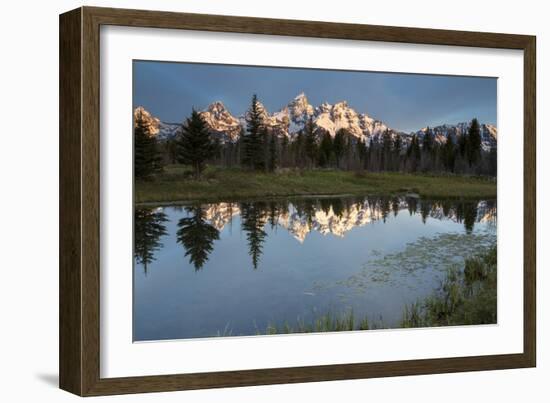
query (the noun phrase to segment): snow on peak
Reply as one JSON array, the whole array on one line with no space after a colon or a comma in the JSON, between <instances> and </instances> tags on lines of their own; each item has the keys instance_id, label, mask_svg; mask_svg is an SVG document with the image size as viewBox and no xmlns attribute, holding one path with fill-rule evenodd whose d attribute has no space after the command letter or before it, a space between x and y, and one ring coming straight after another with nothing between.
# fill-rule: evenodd
<instances>
[{"instance_id":1,"label":"snow on peak","mask_svg":"<svg viewBox=\"0 0 550 403\"><path fill-rule=\"evenodd\" d=\"M456 143L460 137L467 134L470 128L471 122L460 122L454 125L450 124L446 124L430 127L430 131L437 143L444 144L447 140L448 135ZM488 124L480 124L481 140L482 147L485 151L489 151L497 145L497 129L494 125ZM427 130L427 126L414 133L421 139L423 139Z\"/></svg>"},{"instance_id":2,"label":"snow on peak","mask_svg":"<svg viewBox=\"0 0 550 403\"><path fill-rule=\"evenodd\" d=\"M229 141L233 142L237 140L241 130L241 122L230 113L222 102L216 101L209 105L205 111L200 112L201 116L208 126L211 132L223 141Z\"/></svg>"}]
</instances>

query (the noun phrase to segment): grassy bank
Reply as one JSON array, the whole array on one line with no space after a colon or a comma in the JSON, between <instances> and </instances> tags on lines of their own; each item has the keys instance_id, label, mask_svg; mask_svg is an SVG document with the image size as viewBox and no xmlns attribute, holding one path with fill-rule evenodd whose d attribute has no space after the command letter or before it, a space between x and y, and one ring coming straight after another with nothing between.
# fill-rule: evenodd
<instances>
[{"instance_id":1,"label":"grassy bank","mask_svg":"<svg viewBox=\"0 0 550 403\"><path fill-rule=\"evenodd\" d=\"M433 295L422 301L405 308L403 316L402 327L426 327L459 325L492 324L496 323L497 317L497 255L496 246L486 254L470 258L466 260L463 268L450 268L441 286Z\"/></svg>"},{"instance_id":2,"label":"grassy bank","mask_svg":"<svg viewBox=\"0 0 550 403\"><path fill-rule=\"evenodd\" d=\"M435 175L392 173L362 173L332 170L324 170L284 171L276 173L264 173L252 172L237 168L225 169L213 167L207 169L201 180L194 180L189 169L176 165L166 166L164 173L151 180L135 182L135 203L171 202L197 199L214 200L276 196L335 194L378 194L382 195L401 194L408 192L418 193L421 197L434 198L496 198L496 182L490 179L449 175L441 176Z\"/></svg>"},{"instance_id":3,"label":"grassy bank","mask_svg":"<svg viewBox=\"0 0 550 403\"><path fill-rule=\"evenodd\" d=\"M340 331L367 330L371 329L368 319L366 317L357 322L352 310L341 315L324 314L314 319L310 322L306 322L302 320L298 320L293 326L288 323L284 323L281 325L273 324L269 324L264 332L258 330L258 334L280 334L303 333L333 332Z\"/></svg>"}]
</instances>

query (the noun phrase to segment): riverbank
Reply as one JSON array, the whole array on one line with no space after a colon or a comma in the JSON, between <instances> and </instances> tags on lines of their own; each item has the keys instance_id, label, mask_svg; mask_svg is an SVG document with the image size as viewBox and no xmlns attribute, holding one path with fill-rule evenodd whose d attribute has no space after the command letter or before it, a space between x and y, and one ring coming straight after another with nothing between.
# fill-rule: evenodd
<instances>
[{"instance_id":1,"label":"riverbank","mask_svg":"<svg viewBox=\"0 0 550 403\"><path fill-rule=\"evenodd\" d=\"M166 166L164 173L148 181L138 181L135 185L135 203L167 203L176 201L199 200L226 200L247 198L310 195L338 195L342 194L355 195L396 195L413 193L425 198L496 198L496 180L486 178L451 175L409 174L393 172L384 173L356 172L333 170L286 170L275 173L253 172L237 168L226 168L210 167L205 171L201 180L195 180L188 168L178 165Z\"/></svg>"}]
</instances>

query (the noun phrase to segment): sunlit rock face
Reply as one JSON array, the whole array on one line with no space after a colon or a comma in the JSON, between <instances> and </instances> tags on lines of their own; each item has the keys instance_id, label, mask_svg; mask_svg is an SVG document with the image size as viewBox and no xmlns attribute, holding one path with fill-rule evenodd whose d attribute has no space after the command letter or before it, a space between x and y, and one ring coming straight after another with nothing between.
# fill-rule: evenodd
<instances>
[{"instance_id":1,"label":"sunlit rock face","mask_svg":"<svg viewBox=\"0 0 550 403\"><path fill-rule=\"evenodd\" d=\"M233 217L240 214L240 210L237 204L233 203L218 203L206 205L204 211L205 215L205 219L209 221L215 228L221 231L225 226L225 225L231 221Z\"/></svg>"},{"instance_id":2,"label":"sunlit rock face","mask_svg":"<svg viewBox=\"0 0 550 403\"><path fill-rule=\"evenodd\" d=\"M392 139L401 137L403 145L407 146L415 133L422 141L426 132L426 127L412 133L405 133L390 127L385 123L370 116L366 113L361 113L357 111L344 100L331 104L325 102L316 107L311 104L304 93L300 93L286 105L279 110L272 113L259 101L258 102L262 123L269 133L281 138L294 139L304 128L310 118L313 123L314 130L319 138L328 132L333 138L341 128L358 140L364 141L367 145L371 142L378 143L382 141L383 135L387 130ZM238 141L242 132L246 130L247 112L236 117L225 106L222 102L217 101L210 104L205 110L200 112L211 133L223 143L234 143ZM137 119L139 114L146 122L151 134L162 140L171 139L181 133L181 123L172 123L162 122L140 106L135 110L134 115ZM468 131L471 122L462 122L457 124L448 124L432 127L431 130L437 143L444 144L449 134L455 142ZM489 124L480 124L481 132L482 146L485 151L489 151L497 145L497 128Z\"/></svg>"},{"instance_id":3,"label":"sunlit rock face","mask_svg":"<svg viewBox=\"0 0 550 403\"><path fill-rule=\"evenodd\" d=\"M215 102L210 104L207 110L201 112L202 117L209 127L211 132L222 140L233 142L237 141L239 137L241 129L241 122L231 114L226 108L222 102Z\"/></svg>"},{"instance_id":4,"label":"sunlit rock face","mask_svg":"<svg viewBox=\"0 0 550 403\"><path fill-rule=\"evenodd\" d=\"M460 211L457 207L445 206L440 203L420 202L419 200L415 211L411 211L407 198L401 197L383 201L378 200L372 201L365 200L340 208L336 212L333 205L328 204L324 209L318 203L310 214L302 212L290 202L288 209L280 209L272 210L265 208L259 216L260 225L263 226L270 222L277 226L285 229L299 242L304 242L310 233L317 232L323 235L329 235L343 237L351 230L383 219L407 209L412 214L422 215L425 219L429 218L439 220L448 219L458 223L470 219L474 222L496 222L496 206L485 201L469 204L466 210ZM237 216L242 213L238 203L203 204L204 218L220 231ZM274 210L276 215L272 216Z\"/></svg>"},{"instance_id":5,"label":"sunlit rock face","mask_svg":"<svg viewBox=\"0 0 550 403\"><path fill-rule=\"evenodd\" d=\"M160 120L158 118L154 117L146 110L141 106L134 109L134 127L137 127L138 124L142 124L145 128L148 135L154 137L159 133Z\"/></svg>"}]
</instances>

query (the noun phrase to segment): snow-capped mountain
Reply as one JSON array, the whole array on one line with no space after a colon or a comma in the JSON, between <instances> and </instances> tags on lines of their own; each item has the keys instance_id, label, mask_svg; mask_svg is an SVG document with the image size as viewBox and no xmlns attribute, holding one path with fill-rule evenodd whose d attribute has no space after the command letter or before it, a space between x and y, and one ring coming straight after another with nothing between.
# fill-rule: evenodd
<instances>
[{"instance_id":1,"label":"snow-capped mountain","mask_svg":"<svg viewBox=\"0 0 550 403\"><path fill-rule=\"evenodd\" d=\"M224 103L218 101L210 104L207 110L201 112L201 115L213 134L218 136L223 140L234 142L238 139L241 129L241 122L230 113L223 104Z\"/></svg>"},{"instance_id":2,"label":"snow-capped mountain","mask_svg":"<svg viewBox=\"0 0 550 403\"><path fill-rule=\"evenodd\" d=\"M470 122L462 122L455 125L441 125L430 128L430 130L434 136L435 141L444 144L446 141L447 135L450 135L453 140L456 143L459 137L467 133L470 127ZM482 147L486 151L488 151L497 144L497 129L494 125L488 124L480 124L481 132ZM426 132L427 128L424 128L416 132L419 138L423 138Z\"/></svg>"},{"instance_id":3,"label":"snow-capped mountain","mask_svg":"<svg viewBox=\"0 0 550 403\"><path fill-rule=\"evenodd\" d=\"M415 133L421 140L428 128L424 128L412 133L406 133L393 129L383 122L363 113L359 113L344 101L331 104L325 102L316 107L310 104L305 93L301 93L278 111L271 113L259 102L258 107L261 112L263 123L270 133L291 139L304 129L307 122L311 117L318 137L328 132L333 138L339 129L344 129L355 138L365 141L368 145L372 139L375 143L380 141L384 132L388 130L393 138L400 136L406 146ZM216 101L208 106L201 114L214 136L218 137L223 142L236 142L239 138L241 131L246 129L246 115L233 116L222 102ZM164 140L173 138L181 132L181 124L161 122L158 118L154 117L142 107L137 107L134 113L136 120L139 114L146 121L151 133ZM455 141L469 130L470 122L463 122L453 125L447 124L431 128L435 141L441 144L445 143L448 133ZM482 145L485 150L489 150L497 144L497 128L489 124L481 124Z\"/></svg>"}]
</instances>

